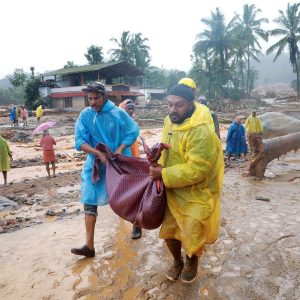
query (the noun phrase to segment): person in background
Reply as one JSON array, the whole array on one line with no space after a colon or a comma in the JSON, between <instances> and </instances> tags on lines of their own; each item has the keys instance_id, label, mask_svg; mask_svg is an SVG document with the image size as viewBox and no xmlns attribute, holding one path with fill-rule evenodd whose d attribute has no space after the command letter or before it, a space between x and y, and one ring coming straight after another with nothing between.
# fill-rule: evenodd
<instances>
[{"instance_id":1,"label":"person in background","mask_svg":"<svg viewBox=\"0 0 300 300\"><path fill-rule=\"evenodd\" d=\"M104 85L100 82L92 82L81 91L86 92L90 107L88 107L81 112L75 124L75 146L78 151L83 151L88 154L81 175L81 190L82 194L81 201L84 207L85 216L86 244L80 248L72 248L71 253L88 257L95 257L94 238L94 234L96 222L98 214L97 210L98 206L108 205L108 196L106 188L106 165L105 165L107 158L105 154L96 149L97 143L103 143L109 147L111 151L117 154L121 154L131 156L130 146L132 145L139 135L139 129L137 125L129 115L123 110L115 106L113 102L107 99L107 94ZM101 174L100 179L96 184L92 179L92 171L95 159L98 158L102 163L100 169Z\"/></svg>"},{"instance_id":2,"label":"person in background","mask_svg":"<svg viewBox=\"0 0 300 300\"><path fill-rule=\"evenodd\" d=\"M263 145L262 137L263 129L261 121L257 115L256 111L254 109L246 120L245 125L245 126L247 134L247 138L251 154L254 155L258 154L260 152L261 148Z\"/></svg>"},{"instance_id":3,"label":"person in background","mask_svg":"<svg viewBox=\"0 0 300 300\"><path fill-rule=\"evenodd\" d=\"M238 115L230 126L227 133L226 144L227 159L230 161L232 155L235 155L240 158L242 153L244 155L244 159L246 158L247 150L248 152L247 146L244 126L241 123L241 119Z\"/></svg>"},{"instance_id":4,"label":"person in background","mask_svg":"<svg viewBox=\"0 0 300 300\"><path fill-rule=\"evenodd\" d=\"M39 122L43 114L43 109L42 105L39 105L36 110L36 117L38 122Z\"/></svg>"},{"instance_id":5,"label":"person in background","mask_svg":"<svg viewBox=\"0 0 300 300\"><path fill-rule=\"evenodd\" d=\"M23 121L23 126L27 126L28 125L27 122L28 116L28 112L24 106L22 108L21 106L20 115Z\"/></svg>"},{"instance_id":6,"label":"person in background","mask_svg":"<svg viewBox=\"0 0 300 300\"><path fill-rule=\"evenodd\" d=\"M8 184L7 183L7 174L10 169L10 161L12 161L12 154L10 150L9 146L6 140L0 135L0 172L4 173L3 174L4 181L4 185Z\"/></svg>"},{"instance_id":7,"label":"person in background","mask_svg":"<svg viewBox=\"0 0 300 300\"><path fill-rule=\"evenodd\" d=\"M211 114L214 124L214 128L216 133L219 138L220 138L220 131L218 117L216 113L212 111L211 112L210 110ZM209 109L207 100L206 99L204 96L200 96L198 99L198 102L202 104L203 105L204 105Z\"/></svg>"},{"instance_id":8,"label":"person in background","mask_svg":"<svg viewBox=\"0 0 300 300\"><path fill-rule=\"evenodd\" d=\"M11 126L14 127L18 126L18 113L16 105L15 107L14 105L9 114L9 116L11 122Z\"/></svg>"},{"instance_id":9,"label":"person in background","mask_svg":"<svg viewBox=\"0 0 300 300\"><path fill-rule=\"evenodd\" d=\"M135 103L130 99L125 99L119 106L119 107L125 110L128 114L128 115L134 119L135 119L135 114L134 116L135 108ZM138 239L140 238L142 234L142 230L140 227L133 225L131 236L132 239ZM139 147L138 145L138 141L136 140L132 145L130 148L133 157L140 157Z\"/></svg>"},{"instance_id":10,"label":"person in background","mask_svg":"<svg viewBox=\"0 0 300 300\"><path fill-rule=\"evenodd\" d=\"M50 170L50 162L52 166L53 175L54 177L56 176L55 171L56 168L55 163L56 158L55 157L54 147L52 146L56 145L56 142L54 138L50 135L48 130L44 130L43 135L43 137L40 142L40 146L42 147L43 151L43 156L44 162L46 166L47 173L49 178L51 177Z\"/></svg>"},{"instance_id":11,"label":"person in background","mask_svg":"<svg viewBox=\"0 0 300 300\"><path fill-rule=\"evenodd\" d=\"M219 139L213 130L211 116L207 108L194 102L195 94L193 89L184 84L178 84L171 88L168 97L168 108L169 114L165 120L163 128L162 142L170 145L170 149L163 151L160 161L160 165L150 167L150 175L153 180L162 179L166 188L167 204L160 232L160 238L163 238L174 259L174 263L165 276L173 282L181 277L181 282L190 283L196 279L198 266L198 258L201 254L206 243L214 243L218 236L220 213L220 196L224 171L223 150ZM186 258L184 263L181 253L181 247L185 250Z\"/></svg>"}]
</instances>

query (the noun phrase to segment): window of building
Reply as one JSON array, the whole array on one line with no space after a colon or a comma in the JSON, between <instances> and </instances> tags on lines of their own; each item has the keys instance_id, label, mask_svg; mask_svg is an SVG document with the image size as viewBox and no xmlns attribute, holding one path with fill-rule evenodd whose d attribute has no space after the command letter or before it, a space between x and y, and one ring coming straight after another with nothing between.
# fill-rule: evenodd
<instances>
[{"instance_id":1,"label":"window of building","mask_svg":"<svg viewBox=\"0 0 300 300\"><path fill-rule=\"evenodd\" d=\"M72 101L72 97L67 97L65 98L64 99L64 108L72 108L73 106Z\"/></svg>"}]
</instances>

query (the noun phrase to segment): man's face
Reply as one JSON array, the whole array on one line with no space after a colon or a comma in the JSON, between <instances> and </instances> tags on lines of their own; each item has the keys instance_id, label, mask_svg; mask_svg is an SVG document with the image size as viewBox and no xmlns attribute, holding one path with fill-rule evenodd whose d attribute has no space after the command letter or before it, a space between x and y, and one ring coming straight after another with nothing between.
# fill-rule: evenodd
<instances>
[{"instance_id":1,"label":"man's face","mask_svg":"<svg viewBox=\"0 0 300 300\"><path fill-rule=\"evenodd\" d=\"M179 124L183 122L184 120L190 116L194 108L194 104L193 101L189 101L179 96L172 95L168 95L168 106L169 116L172 122L172 123Z\"/></svg>"},{"instance_id":2,"label":"man's face","mask_svg":"<svg viewBox=\"0 0 300 300\"><path fill-rule=\"evenodd\" d=\"M102 107L104 103L104 98L102 94L95 92L91 92L87 93L89 104L93 109L94 110L98 112Z\"/></svg>"},{"instance_id":3,"label":"man's face","mask_svg":"<svg viewBox=\"0 0 300 300\"><path fill-rule=\"evenodd\" d=\"M252 112L252 116L255 117L256 117L256 112Z\"/></svg>"},{"instance_id":4,"label":"man's face","mask_svg":"<svg viewBox=\"0 0 300 300\"><path fill-rule=\"evenodd\" d=\"M128 107L125 109L128 114L132 117L134 113L134 107Z\"/></svg>"}]
</instances>

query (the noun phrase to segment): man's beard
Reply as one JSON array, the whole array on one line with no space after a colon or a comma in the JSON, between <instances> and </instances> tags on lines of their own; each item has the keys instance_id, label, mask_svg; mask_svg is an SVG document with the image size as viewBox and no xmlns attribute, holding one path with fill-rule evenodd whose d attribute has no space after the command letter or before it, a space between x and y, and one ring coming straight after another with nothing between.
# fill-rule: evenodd
<instances>
[{"instance_id":1,"label":"man's beard","mask_svg":"<svg viewBox=\"0 0 300 300\"><path fill-rule=\"evenodd\" d=\"M180 124L184 122L187 118L191 117L195 109L195 106L194 106L181 117L176 113L173 113L169 114L169 116L171 120L172 123L176 124Z\"/></svg>"}]
</instances>

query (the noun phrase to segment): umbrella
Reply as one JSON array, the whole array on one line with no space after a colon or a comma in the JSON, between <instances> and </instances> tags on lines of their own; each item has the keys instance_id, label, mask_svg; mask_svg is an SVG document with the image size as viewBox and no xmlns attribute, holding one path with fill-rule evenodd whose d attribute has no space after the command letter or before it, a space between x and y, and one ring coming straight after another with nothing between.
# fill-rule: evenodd
<instances>
[{"instance_id":1,"label":"umbrella","mask_svg":"<svg viewBox=\"0 0 300 300\"><path fill-rule=\"evenodd\" d=\"M38 134L54 126L57 123L54 121L48 121L50 122L43 123L36 128L35 129L33 132L33 134Z\"/></svg>"}]
</instances>

